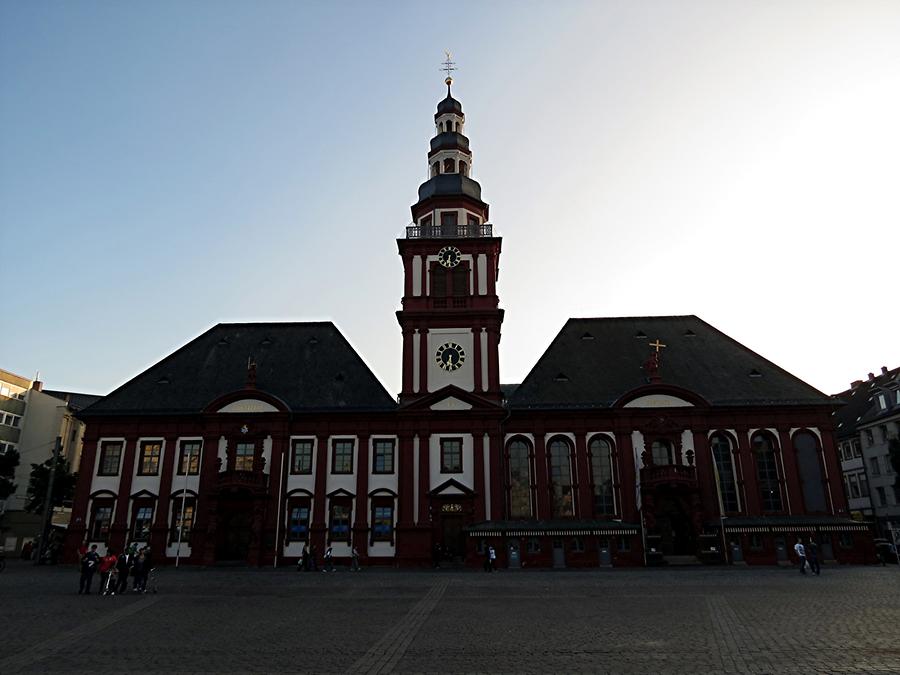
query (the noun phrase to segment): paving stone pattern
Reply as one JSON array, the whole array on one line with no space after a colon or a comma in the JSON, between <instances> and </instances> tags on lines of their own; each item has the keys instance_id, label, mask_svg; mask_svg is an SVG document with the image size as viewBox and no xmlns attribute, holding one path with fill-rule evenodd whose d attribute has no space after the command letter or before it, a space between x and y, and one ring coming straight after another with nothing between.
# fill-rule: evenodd
<instances>
[{"instance_id":1,"label":"paving stone pattern","mask_svg":"<svg viewBox=\"0 0 900 675\"><path fill-rule=\"evenodd\" d=\"M159 595L77 596L78 574L72 567L36 568L14 560L0 576L0 673L37 672L304 672L317 673L498 672L679 673L900 673L900 570L896 567L828 567L821 577L804 577L791 569L712 568L510 572L365 570L361 573L297 573L289 569L165 569L160 573Z\"/></svg>"}]
</instances>

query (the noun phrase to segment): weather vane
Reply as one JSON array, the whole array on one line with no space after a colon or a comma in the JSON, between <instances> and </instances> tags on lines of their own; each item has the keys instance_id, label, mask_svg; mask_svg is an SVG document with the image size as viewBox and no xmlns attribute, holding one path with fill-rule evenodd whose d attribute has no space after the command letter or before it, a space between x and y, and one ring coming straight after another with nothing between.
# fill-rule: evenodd
<instances>
[{"instance_id":1,"label":"weather vane","mask_svg":"<svg viewBox=\"0 0 900 675\"><path fill-rule=\"evenodd\" d=\"M447 75L445 81L448 86L452 83L452 79L451 75L452 71L457 70L455 62L451 60L452 55L450 51L445 51L446 60L443 62L441 70L445 71Z\"/></svg>"}]
</instances>

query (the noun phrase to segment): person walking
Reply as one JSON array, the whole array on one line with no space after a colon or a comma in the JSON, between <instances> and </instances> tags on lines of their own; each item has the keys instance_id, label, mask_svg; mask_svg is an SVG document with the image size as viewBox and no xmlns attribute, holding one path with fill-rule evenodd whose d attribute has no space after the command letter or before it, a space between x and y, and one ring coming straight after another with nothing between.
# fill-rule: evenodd
<instances>
[{"instance_id":1,"label":"person walking","mask_svg":"<svg viewBox=\"0 0 900 675\"><path fill-rule=\"evenodd\" d=\"M332 545L328 545L325 552L324 557L324 566L323 572L335 572L333 564L333 550L331 546Z\"/></svg>"},{"instance_id":2,"label":"person walking","mask_svg":"<svg viewBox=\"0 0 900 675\"><path fill-rule=\"evenodd\" d=\"M810 566L811 572L818 576L820 575L819 555L818 546L814 539L810 538L808 546L806 548L807 559Z\"/></svg>"},{"instance_id":3,"label":"person walking","mask_svg":"<svg viewBox=\"0 0 900 675\"><path fill-rule=\"evenodd\" d=\"M494 547L491 544L488 549L489 572L495 571L496 559L496 552Z\"/></svg>"},{"instance_id":4,"label":"person walking","mask_svg":"<svg viewBox=\"0 0 900 675\"><path fill-rule=\"evenodd\" d=\"M309 551L307 546L308 545L304 543L299 560L297 566L297 571L309 571Z\"/></svg>"},{"instance_id":5,"label":"person walking","mask_svg":"<svg viewBox=\"0 0 900 675\"><path fill-rule=\"evenodd\" d=\"M117 557L110 548L101 559L99 569L101 575L100 592L103 595L111 594L115 590L115 586L110 586L112 583L111 576L116 567Z\"/></svg>"},{"instance_id":6,"label":"person walking","mask_svg":"<svg viewBox=\"0 0 900 675\"><path fill-rule=\"evenodd\" d=\"M141 551L144 557L144 561L141 579L140 581L139 590L143 593L145 593L147 589L148 580L153 569L153 558L152 551L148 545Z\"/></svg>"},{"instance_id":7,"label":"person walking","mask_svg":"<svg viewBox=\"0 0 900 675\"><path fill-rule=\"evenodd\" d=\"M795 552L798 556L800 569L800 573L804 575L806 574L806 555L805 548L802 542L802 538L798 538L796 543L794 547Z\"/></svg>"},{"instance_id":8,"label":"person walking","mask_svg":"<svg viewBox=\"0 0 900 675\"><path fill-rule=\"evenodd\" d=\"M356 547L353 545L351 553L351 572L359 572L360 570L359 553Z\"/></svg>"},{"instance_id":9,"label":"person walking","mask_svg":"<svg viewBox=\"0 0 900 675\"><path fill-rule=\"evenodd\" d=\"M100 560L100 556L97 552L97 545L93 544L90 549L81 557L81 574L78 594L90 594L93 576L98 568Z\"/></svg>"},{"instance_id":10,"label":"person walking","mask_svg":"<svg viewBox=\"0 0 900 675\"><path fill-rule=\"evenodd\" d=\"M130 566L130 555L127 549L119 555L116 563L116 567L118 572L118 580L117 585L114 591L120 594L125 593L127 589L128 578Z\"/></svg>"},{"instance_id":11,"label":"person walking","mask_svg":"<svg viewBox=\"0 0 900 675\"><path fill-rule=\"evenodd\" d=\"M143 550L136 554L132 568L132 573L133 577L132 588L133 592L140 592L140 588L144 573L145 563Z\"/></svg>"}]
</instances>

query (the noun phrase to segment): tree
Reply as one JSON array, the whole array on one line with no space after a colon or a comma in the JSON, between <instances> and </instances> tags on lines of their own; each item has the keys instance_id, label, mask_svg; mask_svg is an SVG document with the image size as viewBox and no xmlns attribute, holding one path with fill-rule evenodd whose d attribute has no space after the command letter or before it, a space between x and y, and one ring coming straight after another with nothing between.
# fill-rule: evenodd
<instances>
[{"instance_id":1,"label":"tree","mask_svg":"<svg viewBox=\"0 0 900 675\"><path fill-rule=\"evenodd\" d=\"M39 513L43 510L48 489L50 471L53 461L52 457L41 464L31 464L32 468L27 493L27 502L24 509L31 513ZM77 475L70 472L69 462L62 458L59 458L56 469L53 493L52 506L61 506L66 502L72 502Z\"/></svg>"},{"instance_id":2,"label":"tree","mask_svg":"<svg viewBox=\"0 0 900 675\"><path fill-rule=\"evenodd\" d=\"M13 481L15 474L15 469L19 465L20 457L18 451L10 449L0 455L0 501L5 500L16 491L17 486Z\"/></svg>"}]
</instances>

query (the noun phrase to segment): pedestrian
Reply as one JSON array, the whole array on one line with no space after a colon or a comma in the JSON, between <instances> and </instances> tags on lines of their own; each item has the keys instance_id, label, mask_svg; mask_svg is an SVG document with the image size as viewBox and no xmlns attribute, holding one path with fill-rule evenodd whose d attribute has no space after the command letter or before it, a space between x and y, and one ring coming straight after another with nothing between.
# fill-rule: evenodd
<instances>
[{"instance_id":1,"label":"pedestrian","mask_svg":"<svg viewBox=\"0 0 900 675\"><path fill-rule=\"evenodd\" d=\"M491 571L490 566L491 566L490 553L490 548L486 547L484 550L484 556L483 569L486 573Z\"/></svg>"},{"instance_id":2,"label":"pedestrian","mask_svg":"<svg viewBox=\"0 0 900 675\"><path fill-rule=\"evenodd\" d=\"M796 543L794 549L799 559L800 573L806 575L806 557L805 548L802 542L802 538L798 538Z\"/></svg>"},{"instance_id":3,"label":"pedestrian","mask_svg":"<svg viewBox=\"0 0 900 675\"><path fill-rule=\"evenodd\" d=\"M496 552L494 547L490 544L488 551L489 567L489 571L491 572L495 571Z\"/></svg>"},{"instance_id":4,"label":"pedestrian","mask_svg":"<svg viewBox=\"0 0 900 675\"><path fill-rule=\"evenodd\" d=\"M300 559L298 560L297 571L303 570L308 572L310 568L309 561L309 552L307 544L304 543L302 550Z\"/></svg>"},{"instance_id":5,"label":"pedestrian","mask_svg":"<svg viewBox=\"0 0 900 675\"><path fill-rule=\"evenodd\" d=\"M100 592L103 595L107 595L114 591L114 586L110 588L112 573L115 569L117 557L111 549L108 549L106 555L101 558L99 569L101 575Z\"/></svg>"},{"instance_id":6,"label":"pedestrian","mask_svg":"<svg viewBox=\"0 0 900 675\"><path fill-rule=\"evenodd\" d=\"M116 564L118 582L114 590L114 594L117 593L121 594L127 592L127 584L130 567L130 554L126 548L118 557Z\"/></svg>"},{"instance_id":7,"label":"pedestrian","mask_svg":"<svg viewBox=\"0 0 900 675\"><path fill-rule=\"evenodd\" d=\"M810 538L809 544L806 548L807 559L810 566L811 572L818 576L820 575L819 555L818 546L814 539Z\"/></svg>"},{"instance_id":8,"label":"pedestrian","mask_svg":"<svg viewBox=\"0 0 900 675\"><path fill-rule=\"evenodd\" d=\"M360 572L359 552L354 545L351 552L351 571L356 572Z\"/></svg>"},{"instance_id":9,"label":"pedestrian","mask_svg":"<svg viewBox=\"0 0 900 675\"><path fill-rule=\"evenodd\" d=\"M132 568L132 574L133 578L132 587L132 592L140 592L140 589L144 573L145 563L143 551L140 551L135 558Z\"/></svg>"},{"instance_id":10,"label":"pedestrian","mask_svg":"<svg viewBox=\"0 0 900 675\"><path fill-rule=\"evenodd\" d=\"M144 562L140 586L140 590L142 593L146 593L148 580L153 570L153 558L152 551L149 545L143 549Z\"/></svg>"},{"instance_id":11,"label":"pedestrian","mask_svg":"<svg viewBox=\"0 0 900 675\"><path fill-rule=\"evenodd\" d=\"M332 545L328 545L325 552L324 556L324 560L325 566L322 572L334 572L336 571L333 565L333 550L331 546Z\"/></svg>"},{"instance_id":12,"label":"pedestrian","mask_svg":"<svg viewBox=\"0 0 900 675\"><path fill-rule=\"evenodd\" d=\"M90 549L81 557L81 573L79 589L79 594L90 594L93 576L99 566L100 558L97 552L97 545L93 544Z\"/></svg>"}]
</instances>

